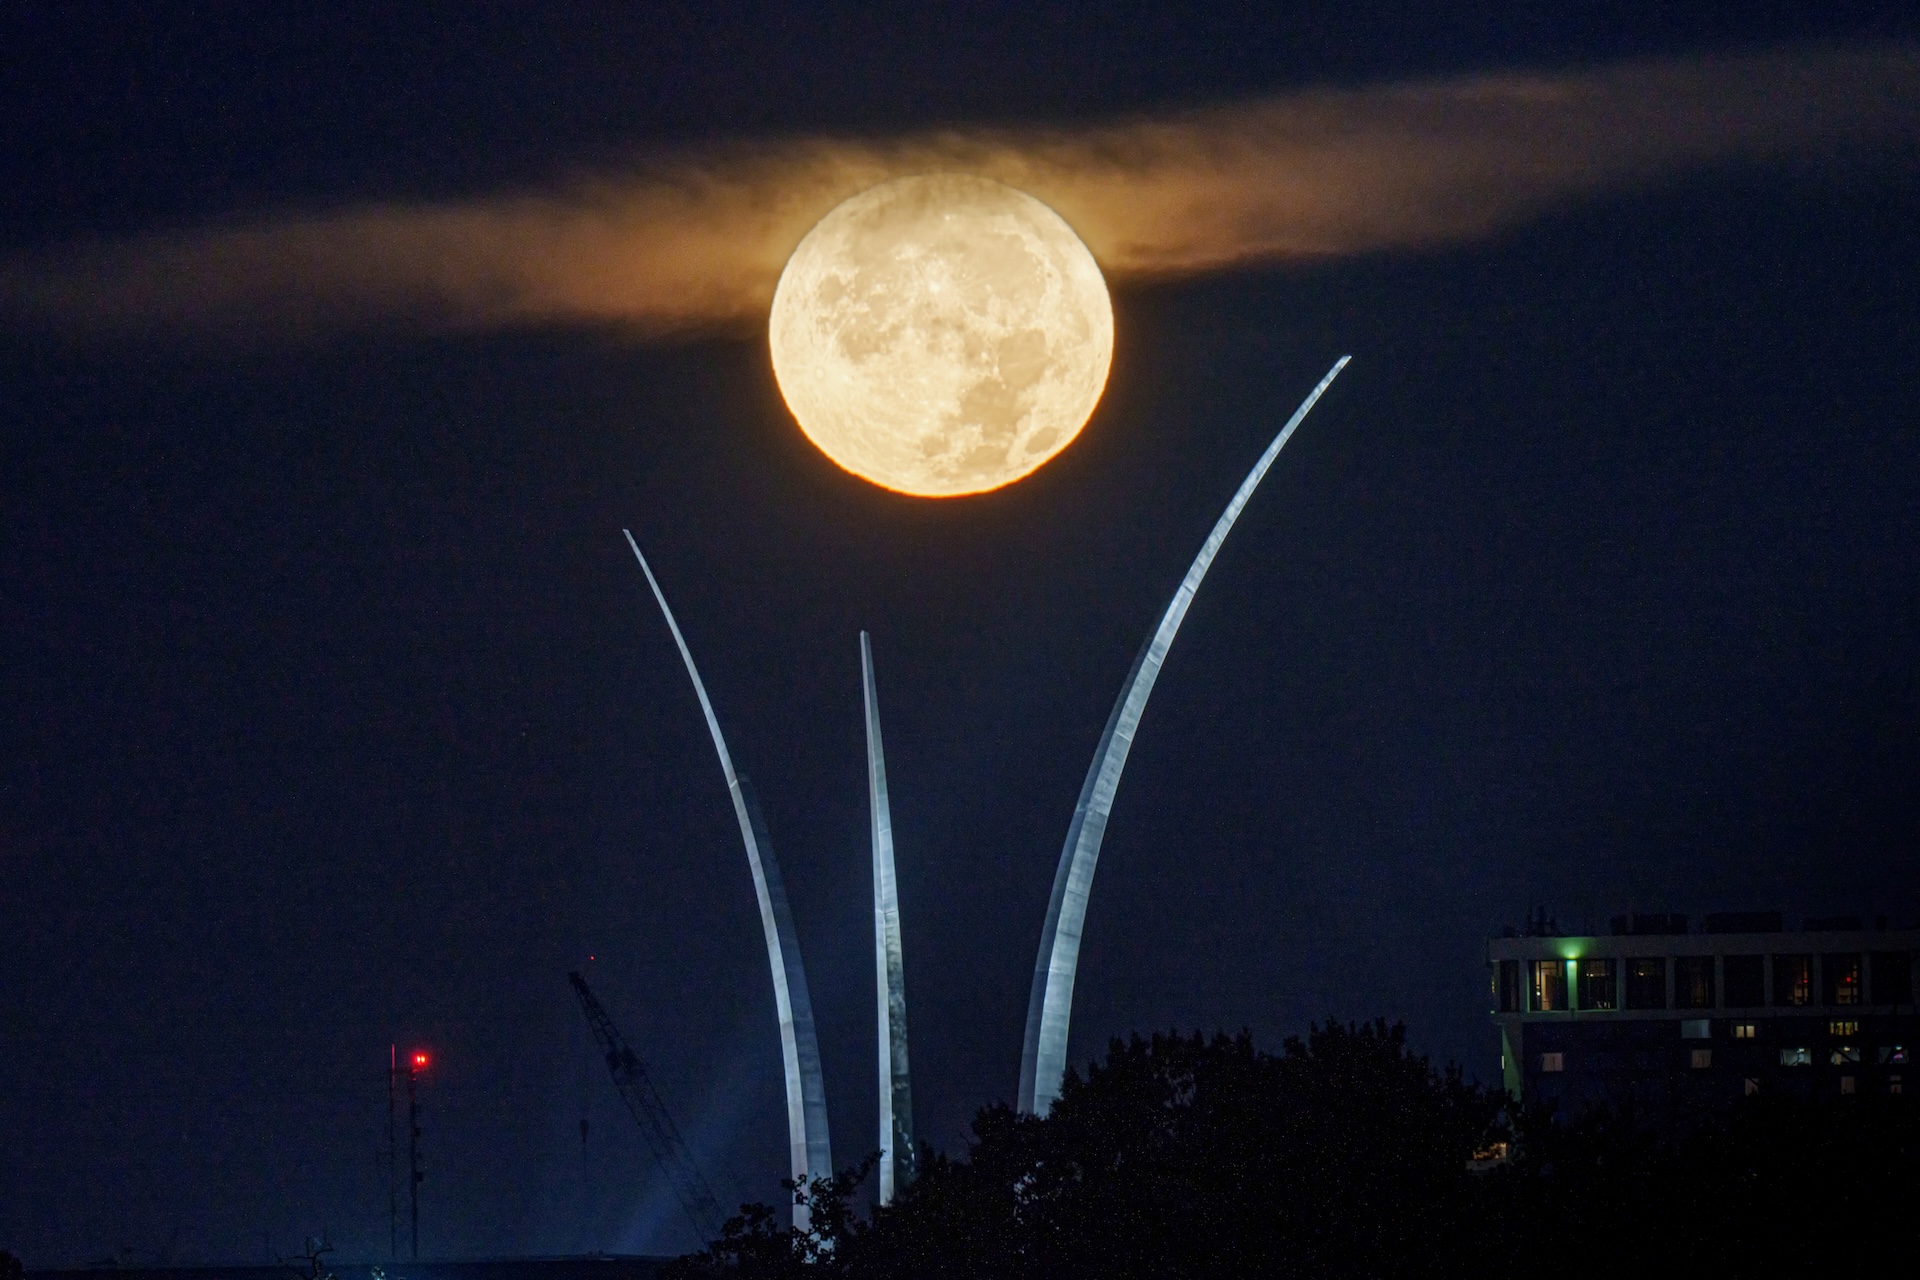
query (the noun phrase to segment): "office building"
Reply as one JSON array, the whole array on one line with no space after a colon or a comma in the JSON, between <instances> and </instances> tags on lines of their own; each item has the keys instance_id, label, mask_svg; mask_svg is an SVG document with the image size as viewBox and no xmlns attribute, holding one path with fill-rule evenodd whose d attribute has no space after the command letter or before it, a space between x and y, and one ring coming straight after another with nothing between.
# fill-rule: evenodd
<instances>
[{"instance_id":1,"label":"office building","mask_svg":"<svg viewBox=\"0 0 1920 1280\"><path fill-rule=\"evenodd\" d=\"M1909 1056L1916 1045L1915 966L1920 930L1889 930L1883 917L1868 929L1858 917L1810 919L1790 933L1780 912L1708 914L1701 929L1690 929L1686 916L1662 914L1615 917L1609 935L1565 937L1543 916L1488 942L1492 1019L1499 1033L1504 1087L1524 1103L1554 1103L1560 1115L1573 1115L1594 1104L1630 1104L1644 1116L1718 1107L1758 1092L1807 1097L1902 1093L1913 1085Z\"/></svg>"}]
</instances>

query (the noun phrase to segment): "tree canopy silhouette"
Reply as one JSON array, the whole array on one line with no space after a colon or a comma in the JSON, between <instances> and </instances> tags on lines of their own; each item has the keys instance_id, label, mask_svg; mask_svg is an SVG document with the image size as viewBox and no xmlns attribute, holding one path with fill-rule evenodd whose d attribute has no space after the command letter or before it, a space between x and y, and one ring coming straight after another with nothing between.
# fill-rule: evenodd
<instances>
[{"instance_id":1,"label":"tree canopy silhouette","mask_svg":"<svg viewBox=\"0 0 1920 1280\"><path fill-rule=\"evenodd\" d=\"M713 1249L681 1264L680 1274L813 1275L946 1277L1243 1274L1271 1269L1279 1259L1294 1274L1428 1275L1457 1248L1457 1225L1474 1190L1465 1169L1500 1109L1501 1099L1407 1051L1403 1028L1380 1022L1350 1027L1330 1022L1272 1054L1257 1051L1249 1037L1159 1035L1113 1043L1105 1062L1068 1078L1049 1117L1021 1117L1002 1104L981 1111L966 1158L926 1155L920 1179L863 1223L844 1210L858 1175L798 1190L814 1208L815 1230L781 1235L769 1210L750 1210Z\"/></svg>"},{"instance_id":2,"label":"tree canopy silhouette","mask_svg":"<svg viewBox=\"0 0 1920 1280\"><path fill-rule=\"evenodd\" d=\"M1274 1054L1257 1051L1249 1037L1159 1035L1116 1042L1084 1078L1070 1074L1049 1117L1021 1117L1002 1104L981 1111L964 1157L923 1154L921 1178L864 1220L851 1207L868 1164L792 1191L811 1208L813 1228L797 1232L770 1206L749 1206L706 1251L673 1264L668 1275L926 1280L954 1277L1442 1277L1512 1270L1568 1277L1670 1274L1679 1268L1744 1276L1909 1250L1910 1207L1920 1187L1920 1122L1904 1096L1850 1097L1817 1102L1753 1098L1729 1110L1653 1118L1619 1110L1564 1117L1509 1107L1510 1101L1410 1052L1401 1026L1318 1025Z\"/></svg>"}]
</instances>

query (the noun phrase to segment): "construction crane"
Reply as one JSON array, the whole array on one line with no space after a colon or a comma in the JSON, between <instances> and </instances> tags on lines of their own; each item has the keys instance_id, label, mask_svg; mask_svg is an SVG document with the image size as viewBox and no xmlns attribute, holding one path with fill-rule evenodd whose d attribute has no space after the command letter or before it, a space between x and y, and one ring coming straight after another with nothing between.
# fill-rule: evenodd
<instances>
[{"instance_id":1,"label":"construction crane","mask_svg":"<svg viewBox=\"0 0 1920 1280\"><path fill-rule=\"evenodd\" d=\"M666 1176L686 1216L703 1243L719 1239L725 1218L713 1193L692 1160L691 1155L642 1062L629 1047L578 971L568 975L588 1024L602 1052L618 1093L638 1124L651 1153Z\"/></svg>"}]
</instances>

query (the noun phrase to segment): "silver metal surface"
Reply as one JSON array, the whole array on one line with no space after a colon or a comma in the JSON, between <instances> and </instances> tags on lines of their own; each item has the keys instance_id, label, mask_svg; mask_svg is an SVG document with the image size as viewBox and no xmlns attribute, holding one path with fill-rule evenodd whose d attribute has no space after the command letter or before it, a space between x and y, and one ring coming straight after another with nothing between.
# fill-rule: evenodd
<instances>
[{"instance_id":1,"label":"silver metal surface","mask_svg":"<svg viewBox=\"0 0 1920 1280\"><path fill-rule=\"evenodd\" d=\"M630 531L623 530L662 612L688 672L705 718L726 780L754 880L775 993L785 1078L792 1177L822 1179L833 1174L822 1067L807 981L786 893L764 824L747 779L737 771L691 653L659 585ZM803 1228L808 1224L805 1209L796 1205L793 1223Z\"/></svg>"},{"instance_id":2,"label":"silver metal surface","mask_svg":"<svg viewBox=\"0 0 1920 1280\"><path fill-rule=\"evenodd\" d=\"M913 1180L915 1166L903 958L890 812L875 677L868 633L860 633L870 799L878 1024L879 1203L891 1203L896 1189Z\"/></svg>"},{"instance_id":3,"label":"silver metal surface","mask_svg":"<svg viewBox=\"0 0 1920 1280\"><path fill-rule=\"evenodd\" d=\"M1156 628L1136 658L1093 757L1063 848L1036 959L1024 1038L1017 1104L1021 1112L1043 1115L1050 1111L1065 1073L1070 1013L1086 908L1102 841L1120 779L1142 714L1175 635L1207 571L1242 510L1287 441L1351 358L1343 355L1304 400L1253 467L1214 526Z\"/></svg>"}]
</instances>

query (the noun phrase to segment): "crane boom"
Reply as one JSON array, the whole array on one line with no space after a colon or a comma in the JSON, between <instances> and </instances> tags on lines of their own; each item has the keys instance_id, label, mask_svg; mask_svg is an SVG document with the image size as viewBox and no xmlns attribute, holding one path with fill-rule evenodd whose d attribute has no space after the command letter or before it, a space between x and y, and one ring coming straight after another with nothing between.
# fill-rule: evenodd
<instances>
[{"instance_id":1,"label":"crane boom","mask_svg":"<svg viewBox=\"0 0 1920 1280\"><path fill-rule=\"evenodd\" d=\"M721 1235L724 1217L713 1194L695 1164L643 1063L627 1044L578 971L568 975L588 1024L601 1050L618 1093L639 1126L646 1144L667 1178L687 1218L703 1242L715 1241Z\"/></svg>"}]
</instances>

